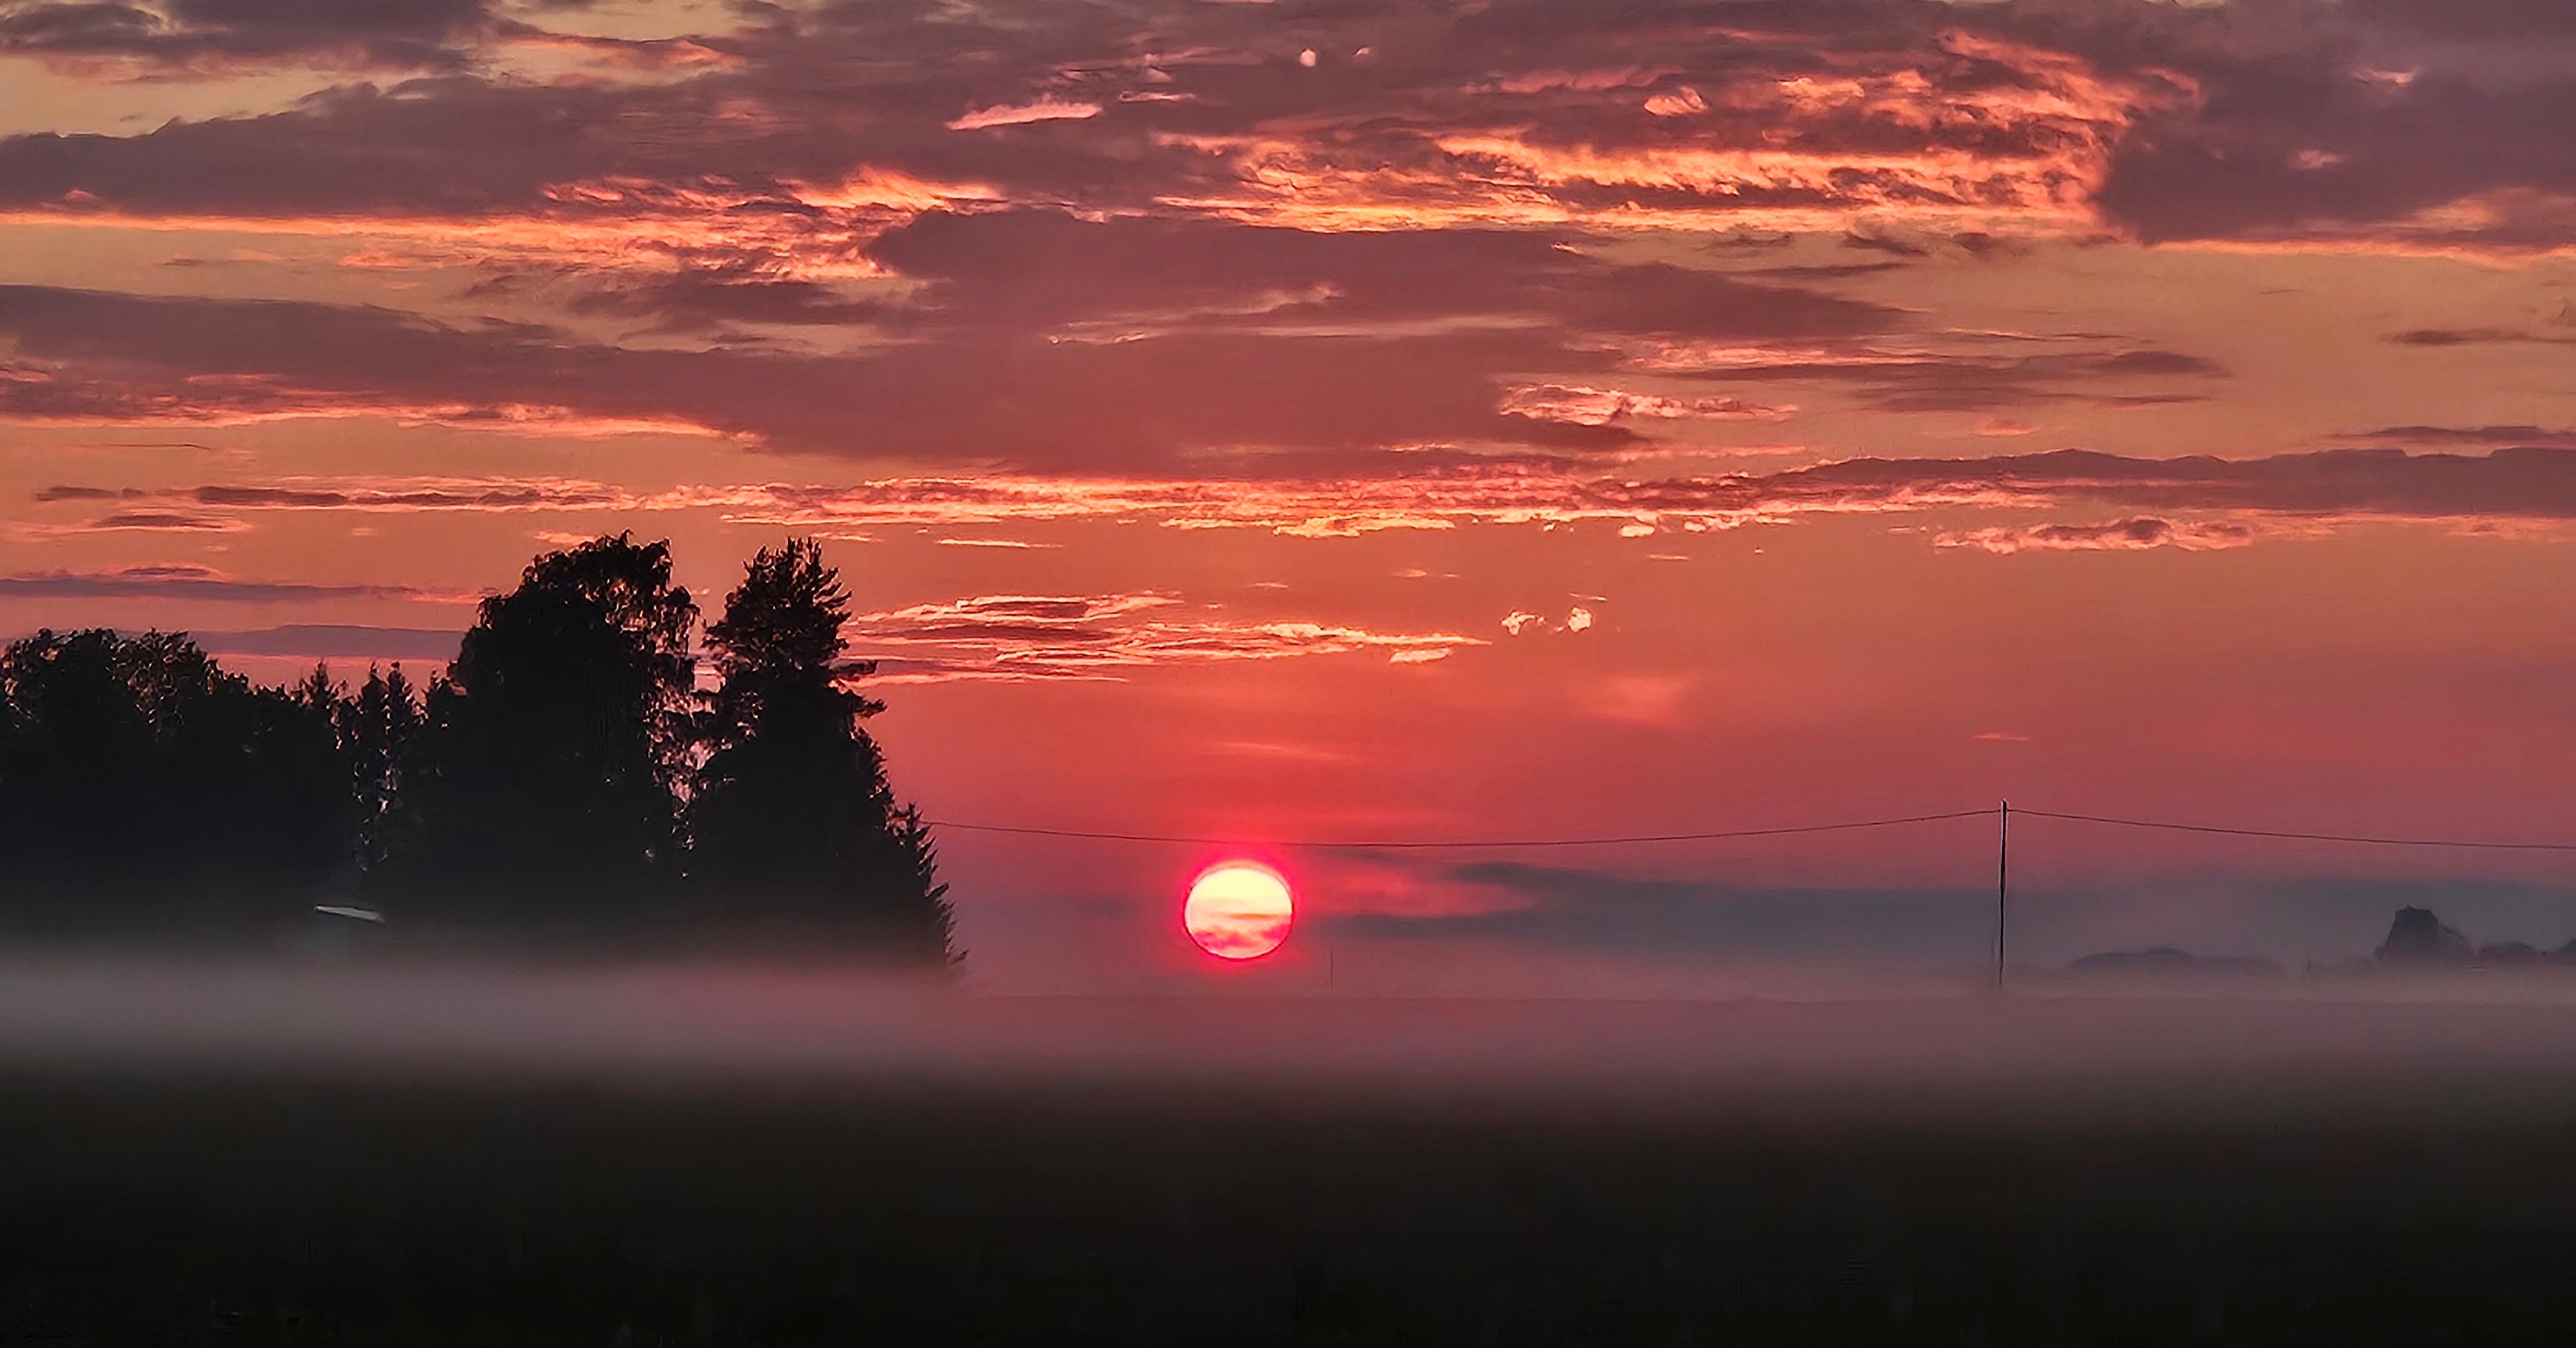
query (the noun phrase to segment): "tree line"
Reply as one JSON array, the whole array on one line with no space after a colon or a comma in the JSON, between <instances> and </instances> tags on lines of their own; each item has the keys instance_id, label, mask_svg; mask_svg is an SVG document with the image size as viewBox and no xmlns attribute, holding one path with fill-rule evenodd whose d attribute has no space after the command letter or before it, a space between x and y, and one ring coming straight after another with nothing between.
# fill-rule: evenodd
<instances>
[{"instance_id":1,"label":"tree line","mask_svg":"<svg viewBox=\"0 0 2576 1348\"><path fill-rule=\"evenodd\" d=\"M699 687L698 605L671 580L669 545L618 534L536 557L513 590L484 599L449 668L421 689L396 665L347 688L322 668L290 687L261 686L223 668L182 633L44 630L8 644L0 660L0 920L21 930L249 930L292 919L321 902L379 910L401 924L603 932L669 921L745 921L843 932L884 956L933 964L951 960L951 921L928 828L894 797L878 747L861 723L883 706L851 689L874 665L847 658L848 594L816 543L799 539L759 551L703 636L713 687Z\"/></svg>"}]
</instances>

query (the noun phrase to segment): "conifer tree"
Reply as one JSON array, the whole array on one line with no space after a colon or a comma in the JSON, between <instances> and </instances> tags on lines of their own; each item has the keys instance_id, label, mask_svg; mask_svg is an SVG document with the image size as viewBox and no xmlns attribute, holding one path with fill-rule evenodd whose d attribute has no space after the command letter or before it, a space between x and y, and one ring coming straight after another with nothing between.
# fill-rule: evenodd
<instances>
[{"instance_id":1,"label":"conifer tree","mask_svg":"<svg viewBox=\"0 0 2576 1348\"><path fill-rule=\"evenodd\" d=\"M928 830L915 810L897 806L878 746L860 723L883 707L848 686L874 671L870 662L846 660L849 595L814 541L798 539L758 552L706 637L722 683L708 700L705 761L697 774L692 812L694 877L724 911L844 923L878 953L905 962L942 965L950 959L951 918Z\"/></svg>"}]
</instances>

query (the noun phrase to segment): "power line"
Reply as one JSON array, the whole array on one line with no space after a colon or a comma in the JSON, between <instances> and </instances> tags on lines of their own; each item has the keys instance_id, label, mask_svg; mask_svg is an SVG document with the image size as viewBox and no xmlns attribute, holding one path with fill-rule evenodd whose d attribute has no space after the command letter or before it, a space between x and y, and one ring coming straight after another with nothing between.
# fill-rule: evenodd
<instances>
[{"instance_id":1,"label":"power line","mask_svg":"<svg viewBox=\"0 0 2576 1348\"><path fill-rule=\"evenodd\" d=\"M2013 811L2017 815L2127 827L2233 836L2390 846L2498 850L2576 852L2576 842L2516 842L2428 838L2407 838L2258 829L2144 820L2049 811L2025 808Z\"/></svg>"},{"instance_id":2,"label":"power line","mask_svg":"<svg viewBox=\"0 0 2576 1348\"><path fill-rule=\"evenodd\" d=\"M1715 841L1873 829L1998 815L1993 807L1908 816L1764 828L1658 834L1441 840L1265 839L1241 835L1169 835L1018 826L935 819L921 821L929 826L953 830L1093 841L1217 846L1255 842L1283 848L1330 850L1508 850ZM2520 851L2576 852L2576 842L2525 842L2399 837L2231 827L2041 810L2024 807L2011 812L2028 817L2113 826L2227 836L2385 846Z\"/></svg>"},{"instance_id":3,"label":"power line","mask_svg":"<svg viewBox=\"0 0 2576 1348\"><path fill-rule=\"evenodd\" d=\"M930 819L921 821L930 826L957 830L1100 841L1210 845L1222 845L1257 842L1276 847L1349 850L1522 849L1725 840L1867 829L1990 816L1992 809L1976 809L1912 816L1781 827L1667 834L1506 839L1437 840L1333 840L1259 839L1242 836L1190 836L1137 834L1013 826Z\"/></svg>"}]
</instances>

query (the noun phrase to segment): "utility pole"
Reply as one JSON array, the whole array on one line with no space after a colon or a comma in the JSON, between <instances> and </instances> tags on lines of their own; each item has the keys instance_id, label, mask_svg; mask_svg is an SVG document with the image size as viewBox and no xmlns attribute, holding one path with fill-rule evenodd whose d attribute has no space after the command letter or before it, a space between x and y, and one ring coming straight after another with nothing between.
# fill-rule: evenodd
<instances>
[{"instance_id":1,"label":"utility pole","mask_svg":"<svg viewBox=\"0 0 2576 1348\"><path fill-rule=\"evenodd\" d=\"M1999 992L2005 987L2007 948L2007 919L2009 884L2009 801L2000 802L1999 815L1997 915L1995 942L1995 984Z\"/></svg>"}]
</instances>

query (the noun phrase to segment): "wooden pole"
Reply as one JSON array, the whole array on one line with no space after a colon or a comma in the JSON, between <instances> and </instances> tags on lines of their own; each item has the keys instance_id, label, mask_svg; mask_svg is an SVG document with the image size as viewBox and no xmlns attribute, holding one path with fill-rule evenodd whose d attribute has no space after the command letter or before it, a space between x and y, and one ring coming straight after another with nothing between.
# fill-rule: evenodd
<instances>
[{"instance_id":1,"label":"wooden pole","mask_svg":"<svg viewBox=\"0 0 2576 1348\"><path fill-rule=\"evenodd\" d=\"M1999 804L1997 921L1995 943L1995 980L1998 991L2005 987L2007 950L2007 923L2009 883L2009 803L2007 799Z\"/></svg>"}]
</instances>

